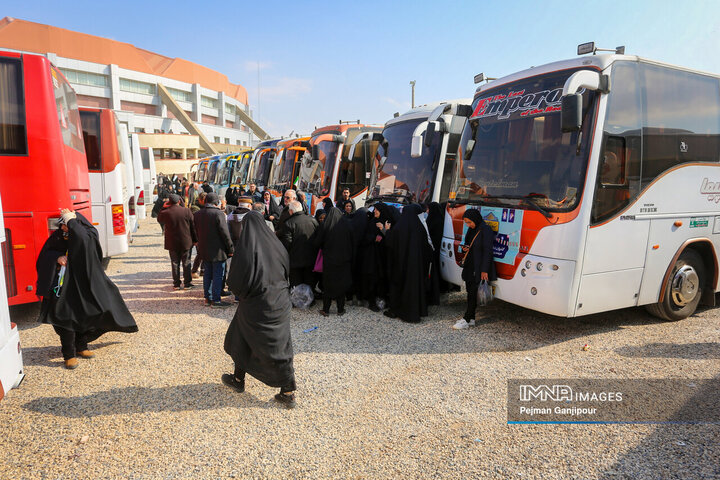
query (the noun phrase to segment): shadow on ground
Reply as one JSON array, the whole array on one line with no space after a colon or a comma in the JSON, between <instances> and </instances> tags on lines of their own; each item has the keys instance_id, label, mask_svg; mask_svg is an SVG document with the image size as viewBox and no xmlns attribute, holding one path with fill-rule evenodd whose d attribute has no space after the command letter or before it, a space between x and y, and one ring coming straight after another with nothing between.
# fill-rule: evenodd
<instances>
[{"instance_id":1,"label":"shadow on ground","mask_svg":"<svg viewBox=\"0 0 720 480\"><path fill-rule=\"evenodd\" d=\"M63 358L62 356L59 337L57 337L57 345L41 347L25 347L22 349L23 363L27 366L43 366L56 367L63 366ZM92 351L96 351L105 347L120 343L122 342L90 342L89 347Z\"/></svg>"},{"instance_id":2,"label":"shadow on ground","mask_svg":"<svg viewBox=\"0 0 720 480\"><path fill-rule=\"evenodd\" d=\"M674 358L694 360L703 360L720 359L720 343L714 342L706 342L702 343L679 344L669 343L652 343L640 346L627 346L616 349L615 352L624 357L641 358Z\"/></svg>"},{"instance_id":3,"label":"shadow on ground","mask_svg":"<svg viewBox=\"0 0 720 480\"><path fill-rule=\"evenodd\" d=\"M65 397L46 397L33 400L23 405L24 409L36 412L71 418L80 418L124 414L135 414L151 412L174 412L196 410L207 410L231 407L240 408L285 408L271 401L273 397L261 399L247 392L240 394L223 385L218 378L218 383L208 383L160 387L127 387L98 392L87 396Z\"/></svg>"}]
</instances>

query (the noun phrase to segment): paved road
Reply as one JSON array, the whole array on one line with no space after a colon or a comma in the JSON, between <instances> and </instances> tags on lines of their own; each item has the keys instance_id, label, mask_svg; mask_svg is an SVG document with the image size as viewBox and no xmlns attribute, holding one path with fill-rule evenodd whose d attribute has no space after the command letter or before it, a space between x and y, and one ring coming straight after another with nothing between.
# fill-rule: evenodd
<instances>
[{"instance_id":1,"label":"paved road","mask_svg":"<svg viewBox=\"0 0 720 480\"><path fill-rule=\"evenodd\" d=\"M201 291L173 292L168 261L157 225L150 219L144 222L129 253L111 261L107 272L120 288L141 329L137 334L107 334L92 345L98 356L73 371L63 369L58 338L49 326L36 324L37 306L14 307L10 314L20 327L27 377L20 389L12 391L0 404L0 478L608 478L720 478L720 425L507 425L506 382L508 378L686 378L695 380L720 377L720 309L705 310L682 322L661 323L637 308L569 320L545 316L499 302L486 309L484 323L466 332L449 329L465 307L460 293L452 296L420 325L408 325L351 305L348 316L323 318L315 311L293 311L292 329L299 389L297 409L287 410L271 401L275 391L249 378L246 393L236 394L219 383L220 374L232 371L232 362L222 349L223 336L234 310L220 311L203 307Z\"/></svg>"}]
</instances>

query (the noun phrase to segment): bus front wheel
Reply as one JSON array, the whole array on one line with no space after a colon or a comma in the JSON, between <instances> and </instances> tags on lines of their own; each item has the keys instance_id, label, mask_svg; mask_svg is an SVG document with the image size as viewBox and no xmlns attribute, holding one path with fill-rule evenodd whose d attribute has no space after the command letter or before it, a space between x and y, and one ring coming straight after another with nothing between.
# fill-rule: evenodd
<instances>
[{"instance_id":1,"label":"bus front wheel","mask_svg":"<svg viewBox=\"0 0 720 480\"><path fill-rule=\"evenodd\" d=\"M665 293L660 302L648 306L647 309L652 315L668 321L676 321L686 318L694 313L700 301L705 277L705 269L701 256L695 251L687 248L680 256L673 267L665 286Z\"/></svg>"}]
</instances>

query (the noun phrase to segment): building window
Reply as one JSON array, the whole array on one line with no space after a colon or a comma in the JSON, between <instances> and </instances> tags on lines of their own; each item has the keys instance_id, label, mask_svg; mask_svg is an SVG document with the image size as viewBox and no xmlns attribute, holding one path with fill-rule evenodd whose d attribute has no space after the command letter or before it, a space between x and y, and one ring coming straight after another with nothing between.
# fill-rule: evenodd
<instances>
[{"instance_id":1,"label":"building window","mask_svg":"<svg viewBox=\"0 0 720 480\"><path fill-rule=\"evenodd\" d=\"M234 105L227 103L225 103L225 111L227 114L234 115L236 114L236 108Z\"/></svg>"},{"instance_id":2,"label":"building window","mask_svg":"<svg viewBox=\"0 0 720 480\"><path fill-rule=\"evenodd\" d=\"M155 85L153 84L120 78L120 90L133 93L137 93L149 95L155 95Z\"/></svg>"},{"instance_id":3,"label":"building window","mask_svg":"<svg viewBox=\"0 0 720 480\"><path fill-rule=\"evenodd\" d=\"M218 103L217 99L205 96L201 96L201 105L205 107L216 109L217 109L218 105Z\"/></svg>"},{"instance_id":4,"label":"building window","mask_svg":"<svg viewBox=\"0 0 720 480\"><path fill-rule=\"evenodd\" d=\"M238 140L236 141L236 145L241 146L241 142L242 141Z\"/></svg>"},{"instance_id":5,"label":"building window","mask_svg":"<svg viewBox=\"0 0 720 480\"><path fill-rule=\"evenodd\" d=\"M247 146L247 142L245 141L243 141L242 144L242 146Z\"/></svg>"},{"instance_id":6,"label":"building window","mask_svg":"<svg viewBox=\"0 0 720 480\"><path fill-rule=\"evenodd\" d=\"M226 137L225 140L225 144L230 144L230 138Z\"/></svg>"},{"instance_id":7,"label":"building window","mask_svg":"<svg viewBox=\"0 0 720 480\"><path fill-rule=\"evenodd\" d=\"M188 92L168 87L166 87L171 96L177 101L192 102L192 96L191 92Z\"/></svg>"},{"instance_id":8,"label":"building window","mask_svg":"<svg viewBox=\"0 0 720 480\"><path fill-rule=\"evenodd\" d=\"M216 136L214 138L214 143L220 143L221 141L220 137Z\"/></svg>"},{"instance_id":9,"label":"building window","mask_svg":"<svg viewBox=\"0 0 720 480\"><path fill-rule=\"evenodd\" d=\"M145 133L145 129L144 128L136 127L134 129L136 134L137 133Z\"/></svg>"},{"instance_id":10,"label":"building window","mask_svg":"<svg viewBox=\"0 0 720 480\"><path fill-rule=\"evenodd\" d=\"M68 81L69 83L83 85L106 87L109 85L108 77L105 75L87 72L72 70L61 68L61 71Z\"/></svg>"}]
</instances>

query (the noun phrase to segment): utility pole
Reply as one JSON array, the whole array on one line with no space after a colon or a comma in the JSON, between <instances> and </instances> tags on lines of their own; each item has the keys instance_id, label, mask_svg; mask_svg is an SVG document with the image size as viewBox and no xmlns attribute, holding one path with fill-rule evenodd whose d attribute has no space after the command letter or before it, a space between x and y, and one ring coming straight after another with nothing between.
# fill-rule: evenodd
<instances>
[{"instance_id":1,"label":"utility pole","mask_svg":"<svg viewBox=\"0 0 720 480\"><path fill-rule=\"evenodd\" d=\"M416 81L412 80L414 81L410 81L411 89L411 108L414 108L415 106L415 87Z\"/></svg>"}]
</instances>

